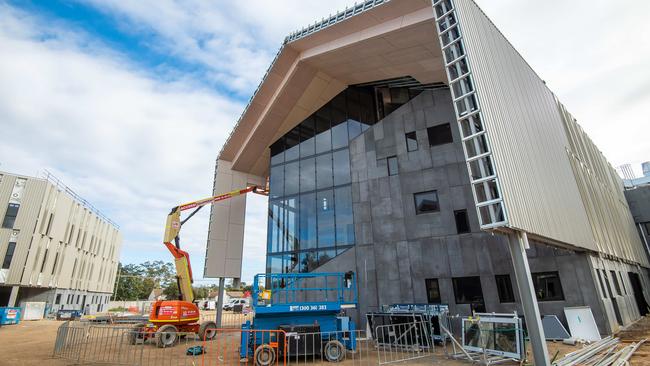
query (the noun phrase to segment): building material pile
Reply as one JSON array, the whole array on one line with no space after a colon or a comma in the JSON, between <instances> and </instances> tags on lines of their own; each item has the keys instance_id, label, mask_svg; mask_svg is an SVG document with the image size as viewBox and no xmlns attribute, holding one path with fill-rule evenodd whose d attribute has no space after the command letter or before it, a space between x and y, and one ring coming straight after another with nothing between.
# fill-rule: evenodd
<instances>
[{"instance_id":1,"label":"building material pile","mask_svg":"<svg viewBox=\"0 0 650 366\"><path fill-rule=\"evenodd\" d=\"M627 365L630 358L634 353L646 340L644 339L638 342L630 344L617 350L620 343L619 338L614 338L610 336L598 341L590 344L576 351L567 354L562 358L552 363L555 366L568 366L579 365L602 366L618 366Z\"/></svg>"}]
</instances>

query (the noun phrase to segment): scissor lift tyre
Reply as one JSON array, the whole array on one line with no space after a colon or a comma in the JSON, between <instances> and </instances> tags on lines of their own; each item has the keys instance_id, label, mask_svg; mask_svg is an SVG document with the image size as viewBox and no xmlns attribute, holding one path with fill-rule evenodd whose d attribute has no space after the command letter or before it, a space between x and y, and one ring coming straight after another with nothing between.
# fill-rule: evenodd
<instances>
[{"instance_id":1,"label":"scissor lift tyre","mask_svg":"<svg viewBox=\"0 0 650 366\"><path fill-rule=\"evenodd\" d=\"M255 366L269 366L274 364L276 359L276 352L274 348L267 344L263 344L256 348L254 355Z\"/></svg>"},{"instance_id":2,"label":"scissor lift tyre","mask_svg":"<svg viewBox=\"0 0 650 366\"><path fill-rule=\"evenodd\" d=\"M326 343L324 349L324 353L325 359L329 362L340 362L344 360L346 355L346 349L342 343L337 340L331 340Z\"/></svg>"}]
</instances>

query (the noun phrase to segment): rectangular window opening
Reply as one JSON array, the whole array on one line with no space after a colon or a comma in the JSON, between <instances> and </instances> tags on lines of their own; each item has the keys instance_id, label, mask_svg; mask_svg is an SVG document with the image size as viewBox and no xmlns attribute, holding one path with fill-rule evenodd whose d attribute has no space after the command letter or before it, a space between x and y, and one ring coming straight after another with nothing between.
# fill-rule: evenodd
<instances>
[{"instance_id":1,"label":"rectangular window opening","mask_svg":"<svg viewBox=\"0 0 650 366\"><path fill-rule=\"evenodd\" d=\"M484 304L484 301L482 292L482 288L479 276L473 276L471 277L460 277L452 279L456 304Z\"/></svg>"},{"instance_id":2,"label":"rectangular window opening","mask_svg":"<svg viewBox=\"0 0 650 366\"><path fill-rule=\"evenodd\" d=\"M467 211L468 210L464 209L462 210L458 210L454 211L454 215L457 233L460 234L464 233L468 233L471 231L468 216Z\"/></svg>"},{"instance_id":3,"label":"rectangular window opening","mask_svg":"<svg viewBox=\"0 0 650 366\"><path fill-rule=\"evenodd\" d=\"M438 279L433 278L435 279L425 279L427 298L428 303L433 304L440 304L441 302L441 297L440 295Z\"/></svg>"},{"instance_id":4,"label":"rectangular window opening","mask_svg":"<svg viewBox=\"0 0 650 366\"><path fill-rule=\"evenodd\" d=\"M13 203L9 203L3 221L2 228L7 228L12 229L13 227L19 210L20 204Z\"/></svg>"},{"instance_id":5,"label":"rectangular window opening","mask_svg":"<svg viewBox=\"0 0 650 366\"><path fill-rule=\"evenodd\" d=\"M410 132L405 134L406 141L407 145L407 151L411 152L414 151L418 150L418 144L416 136L416 132Z\"/></svg>"},{"instance_id":6,"label":"rectangular window opening","mask_svg":"<svg viewBox=\"0 0 650 366\"><path fill-rule=\"evenodd\" d=\"M510 303L515 302L515 298L511 280L509 274L503 275L496 275L495 278L499 299L501 303Z\"/></svg>"},{"instance_id":7,"label":"rectangular window opening","mask_svg":"<svg viewBox=\"0 0 650 366\"><path fill-rule=\"evenodd\" d=\"M436 146L454 142L453 141L451 126L448 122L445 124L439 125L427 128L427 133L429 141L430 146Z\"/></svg>"},{"instance_id":8,"label":"rectangular window opening","mask_svg":"<svg viewBox=\"0 0 650 366\"><path fill-rule=\"evenodd\" d=\"M416 212L416 214L421 214L433 212L437 212L440 210L438 196L436 189L431 191L424 192L414 193L414 197Z\"/></svg>"},{"instance_id":9,"label":"rectangular window opening","mask_svg":"<svg viewBox=\"0 0 650 366\"><path fill-rule=\"evenodd\" d=\"M532 278L538 302L539 301L560 301L564 300L563 292L559 275L559 272L555 271L556 272L546 272L532 273Z\"/></svg>"},{"instance_id":10,"label":"rectangular window opening","mask_svg":"<svg viewBox=\"0 0 650 366\"><path fill-rule=\"evenodd\" d=\"M398 173L398 161L396 156L392 156L387 158L387 162L388 174L390 176L397 175Z\"/></svg>"}]
</instances>

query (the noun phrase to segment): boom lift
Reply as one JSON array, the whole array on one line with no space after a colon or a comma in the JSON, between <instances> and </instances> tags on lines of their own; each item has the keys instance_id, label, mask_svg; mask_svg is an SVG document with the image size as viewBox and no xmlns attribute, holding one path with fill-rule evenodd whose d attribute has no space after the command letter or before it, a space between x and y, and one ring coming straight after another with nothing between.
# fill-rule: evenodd
<instances>
[{"instance_id":1,"label":"boom lift","mask_svg":"<svg viewBox=\"0 0 650 366\"><path fill-rule=\"evenodd\" d=\"M212 339L216 334L217 324L213 321L206 321L199 323L200 319L199 309L195 303L192 287L193 280L189 254L181 249L179 233L182 225L200 210L204 206L252 192L257 194L268 195L267 191L254 185L237 190L196 201L187 203L174 207L168 215L164 236L164 243L175 259L176 275L179 292L179 300L158 300L152 306L149 319L150 324L139 324L134 327L136 331L131 334L131 343L135 344L138 338L147 339L155 336L158 347L166 347L173 346L176 342L178 337L177 332L197 333L201 339ZM185 219L181 220L181 212L191 209L195 209Z\"/></svg>"}]
</instances>

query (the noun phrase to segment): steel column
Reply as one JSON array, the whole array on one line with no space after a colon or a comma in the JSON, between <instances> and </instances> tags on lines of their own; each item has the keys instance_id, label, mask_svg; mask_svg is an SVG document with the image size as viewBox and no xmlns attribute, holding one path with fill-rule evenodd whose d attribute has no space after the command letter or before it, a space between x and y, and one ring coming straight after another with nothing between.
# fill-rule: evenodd
<instances>
[{"instance_id":1,"label":"steel column","mask_svg":"<svg viewBox=\"0 0 650 366\"><path fill-rule=\"evenodd\" d=\"M519 293L524 314L527 329L533 352L534 364L538 366L544 365L549 366L550 364L544 332L541 321L541 317L536 297L526 253L526 249L529 245L526 232L516 232L508 235L509 247L513 264L517 286Z\"/></svg>"},{"instance_id":2,"label":"steel column","mask_svg":"<svg viewBox=\"0 0 650 366\"><path fill-rule=\"evenodd\" d=\"M222 323L223 301L225 290L225 279L226 278L223 277L219 278L219 286L218 297L215 323L216 321L217 328L221 328Z\"/></svg>"}]
</instances>

